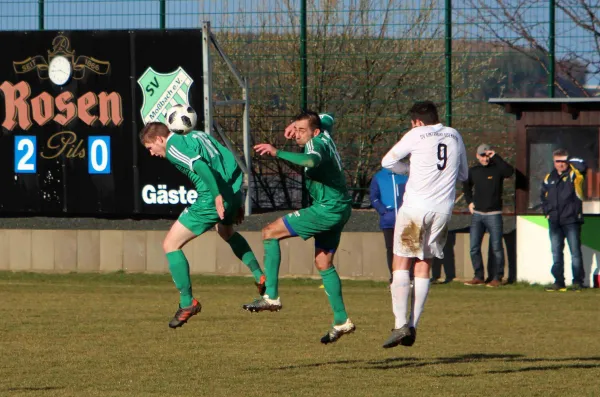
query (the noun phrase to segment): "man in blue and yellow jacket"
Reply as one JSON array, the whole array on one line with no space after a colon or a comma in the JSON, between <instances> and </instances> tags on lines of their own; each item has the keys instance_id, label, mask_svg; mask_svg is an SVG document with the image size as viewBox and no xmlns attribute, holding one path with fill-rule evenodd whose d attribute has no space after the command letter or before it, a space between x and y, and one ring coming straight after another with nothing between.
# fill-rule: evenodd
<instances>
[{"instance_id":1,"label":"man in blue and yellow jacket","mask_svg":"<svg viewBox=\"0 0 600 397\"><path fill-rule=\"evenodd\" d=\"M553 285L545 290L550 291L566 291L564 272L564 262L563 251L565 238L567 239L571 253L573 278L572 283L572 290L581 290L585 275L582 259L581 246L581 226L584 222L582 204L584 197L583 191L584 187L584 177L587 167L582 159L570 158L566 149L557 149L553 153L554 170L545 177L542 183L541 194L541 200L544 214L548 220L553 260L553 265L551 271L555 281Z\"/></svg>"},{"instance_id":2,"label":"man in blue and yellow jacket","mask_svg":"<svg viewBox=\"0 0 600 397\"><path fill-rule=\"evenodd\" d=\"M394 174L391 170L386 169L382 169L373 176L370 186L370 201L372 206L378 213L380 217L380 229L383 231L385 244L387 252L387 262L390 273L390 282L391 282L393 251L393 240L396 217L398 210L402 205L404 193L408 177L405 175Z\"/></svg>"}]
</instances>

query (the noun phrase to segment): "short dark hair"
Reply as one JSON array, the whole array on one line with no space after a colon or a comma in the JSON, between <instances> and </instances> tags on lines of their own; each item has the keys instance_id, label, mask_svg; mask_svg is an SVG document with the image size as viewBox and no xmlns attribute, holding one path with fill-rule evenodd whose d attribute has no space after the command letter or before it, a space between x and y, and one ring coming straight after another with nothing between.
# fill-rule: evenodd
<instances>
[{"instance_id":1,"label":"short dark hair","mask_svg":"<svg viewBox=\"0 0 600 397\"><path fill-rule=\"evenodd\" d=\"M563 148L560 148L553 151L553 157L564 156L568 157L569 155L568 151L567 150Z\"/></svg>"},{"instance_id":2,"label":"short dark hair","mask_svg":"<svg viewBox=\"0 0 600 397\"><path fill-rule=\"evenodd\" d=\"M294 118L294 121L307 120L309 120L309 126L313 132L316 128L322 130L321 120L317 112L306 110L299 114Z\"/></svg>"},{"instance_id":3,"label":"short dark hair","mask_svg":"<svg viewBox=\"0 0 600 397\"><path fill-rule=\"evenodd\" d=\"M439 123L439 118L437 108L435 104L431 101L420 101L422 102L417 102L411 107L410 112L410 116L412 121L420 120L426 125L433 125Z\"/></svg>"},{"instance_id":4,"label":"short dark hair","mask_svg":"<svg viewBox=\"0 0 600 397\"><path fill-rule=\"evenodd\" d=\"M139 136L140 142L143 144L153 141L159 136L167 138L170 133L168 127L164 124L160 122L150 122L140 131Z\"/></svg>"}]
</instances>

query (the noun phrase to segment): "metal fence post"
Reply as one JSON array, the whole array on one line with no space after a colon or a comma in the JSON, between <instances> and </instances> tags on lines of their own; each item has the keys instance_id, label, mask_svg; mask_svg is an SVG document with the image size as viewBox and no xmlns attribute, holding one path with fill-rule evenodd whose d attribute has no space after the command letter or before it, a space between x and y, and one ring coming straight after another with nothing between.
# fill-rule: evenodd
<instances>
[{"instance_id":1,"label":"metal fence post","mask_svg":"<svg viewBox=\"0 0 600 397\"><path fill-rule=\"evenodd\" d=\"M549 58L548 94L550 98L555 98L555 25L556 21L555 14L555 9L556 7L555 0L550 0L549 3Z\"/></svg>"},{"instance_id":2,"label":"metal fence post","mask_svg":"<svg viewBox=\"0 0 600 397\"><path fill-rule=\"evenodd\" d=\"M163 30L166 28L166 0L160 0L160 29Z\"/></svg>"},{"instance_id":3,"label":"metal fence post","mask_svg":"<svg viewBox=\"0 0 600 397\"><path fill-rule=\"evenodd\" d=\"M45 20L44 11L44 0L38 0L38 30L44 30L44 18Z\"/></svg>"},{"instance_id":4,"label":"metal fence post","mask_svg":"<svg viewBox=\"0 0 600 397\"><path fill-rule=\"evenodd\" d=\"M452 0L446 0L445 3L445 104L446 102L445 110L445 122L447 126L452 126Z\"/></svg>"},{"instance_id":5,"label":"metal fence post","mask_svg":"<svg viewBox=\"0 0 600 397\"><path fill-rule=\"evenodd\" d=\"M301 109L306 111L307 107L307 50L306 46L307 34L307 17L306 0L301 0L300 33L300 57L301 65L300 63L301 86Z\"/></svg>"},{"instance_id":6,"label":"metal fence post","mask_svg":"<svg viewBox=\"0 0 600 397\"><path fill-rule=\"evenodd\" d=\"M252 155L250 131L250 120L249 115L250 111L250 107L248 91L248 83L246 78L244 78L243 98L245 102L243 117L243 148L246 165L248 171L245 175L247 189L245 201L245 216L251 215L252 211L252 196L253 192L252 179Z\"/></svg>"},{"instance_id":7,"label":"metal fence post","mask_svg":"<svg viewBox=\"0 0 600 397\"><path fill-rule=\"evenodd\" d=\"M300 58L301 96L301 101L300 106L302 111L307 110L308 105L307 94L307 50L306 46L307 36L307 0L301 0L300 21ZM308 206L308 197L305 185L305 176L303 171L302 176L302 185L301 189L302 193L301 198L301 204L303 208Z\"/></svg>"},{"instance_id":8,"label":"metal fence post","mask_svg":"<svg viewBox=\"0 0 600 397\"><path fill-rule=\"evenodd\" d=\"M212 79L213 75L212 70L212 62L210 48L210 44L211 40L210 35L210 21L204 21L202 27L202 42L203 72L204 106L204 131L212 136L215 136L215 132L213 128L213 90Z\"/></svg>"}]
</instances>

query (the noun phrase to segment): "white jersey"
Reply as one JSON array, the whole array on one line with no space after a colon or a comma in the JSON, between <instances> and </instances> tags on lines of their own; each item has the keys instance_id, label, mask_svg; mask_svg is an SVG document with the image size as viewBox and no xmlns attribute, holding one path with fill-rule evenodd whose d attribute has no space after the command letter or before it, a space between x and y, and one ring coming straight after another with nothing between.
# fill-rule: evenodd
<instances>
[{"instance_id":1,"label":"white jersey","mask_svg":"<svg viewBox=\"0 0 600 397\"><path fill-rule=\"evenodd\" d=\"M465 147L460 133L454 129L440 124L415 127L404 135L400 141L385 155L382 161L382 166L397 173L404 173L409 172L409 178L407 183L403 200L403 207L414 207L445 214L451 214L455 199L455 187L457 179L464 182L468 177L468 167ZM410 166L399 161L410 155Z\"/></svg>"}]
</instances>

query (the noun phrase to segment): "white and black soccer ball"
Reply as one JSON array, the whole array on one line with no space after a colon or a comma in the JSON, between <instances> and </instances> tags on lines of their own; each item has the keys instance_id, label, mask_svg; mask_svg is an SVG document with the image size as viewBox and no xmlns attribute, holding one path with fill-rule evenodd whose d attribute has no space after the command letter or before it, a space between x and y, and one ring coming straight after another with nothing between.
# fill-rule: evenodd
<instances>
[{"instance_id":1,"label":"white and black soccer ball","mask_svg":"<svg viewBox=\"0 0 600 397\"><path fill-rule=\"evenodd\" d=\"M179 134L187 134L193 129L197 121L197 115L193 108L186 104L176 104L167 111L166 118L166 124L170 131Z\"/></svg>"}]
</instances>

